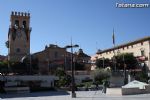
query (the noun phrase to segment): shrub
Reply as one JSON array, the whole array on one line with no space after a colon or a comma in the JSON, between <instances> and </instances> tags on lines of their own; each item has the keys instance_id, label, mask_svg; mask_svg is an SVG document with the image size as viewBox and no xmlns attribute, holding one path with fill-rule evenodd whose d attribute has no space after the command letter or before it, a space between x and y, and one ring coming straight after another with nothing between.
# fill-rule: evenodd
<instances>
[{"instance_id":1,"label":"shrub","mask_svg":"<svg viewBox=\"0 0 150 100\"><path fill-rule=\"evenodd\" d=\"M101 84L103 83L103 80L105 80L109 78L111 74L111 71L107 69L101 69L97 68L92 74L93 74L94 80L96 83Z\"/></svg>"}]
</instances>

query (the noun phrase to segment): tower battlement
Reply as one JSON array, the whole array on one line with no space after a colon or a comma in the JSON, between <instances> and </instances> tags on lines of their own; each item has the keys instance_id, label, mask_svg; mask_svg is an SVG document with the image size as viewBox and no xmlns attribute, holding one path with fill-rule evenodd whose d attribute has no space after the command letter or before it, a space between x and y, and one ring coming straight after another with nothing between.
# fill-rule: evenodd
<instances>
[{"instance_id":1,"label":"tower battlement","mask_svg":"<svg viewBox=\"0 0 150 100\"><path fill-rule=\"evenodd\" d=\"M21 16L30 17L30 13L23 12L19 12L13 11L11 12L11 16Z\"/></svg>"},{"instance_id":2,"label":"tower battlement","mask_svg":"<svg viewBox=\"0 0 150 100\"><path fill-rule=\"evenodd\" d=\"M29 26L30 20L30 13L24 12L20 12L12 11L11 14L10 19L11 23L11 27L17 26L18 27L25 27L23 28L31 27Z\"/></svg>"}]
</instances>

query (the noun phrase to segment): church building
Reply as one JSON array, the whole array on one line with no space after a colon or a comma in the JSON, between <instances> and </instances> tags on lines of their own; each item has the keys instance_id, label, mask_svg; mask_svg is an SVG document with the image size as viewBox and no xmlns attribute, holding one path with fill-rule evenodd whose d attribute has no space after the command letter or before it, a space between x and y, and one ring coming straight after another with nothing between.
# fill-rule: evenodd
<instances>
[{"instance_id":1,"label":"church building","mask_svg":"<svg viewBox=\"0 0 150 100\"><path fill-rule=\"evenodd\" d=\"M16 12L12 12L10 18L10 25L8 33L8 60L11 61L20 62L23 57L30 54L30 34L31 30L30 25L30 13Z\"/></svg>"}]
</instances>

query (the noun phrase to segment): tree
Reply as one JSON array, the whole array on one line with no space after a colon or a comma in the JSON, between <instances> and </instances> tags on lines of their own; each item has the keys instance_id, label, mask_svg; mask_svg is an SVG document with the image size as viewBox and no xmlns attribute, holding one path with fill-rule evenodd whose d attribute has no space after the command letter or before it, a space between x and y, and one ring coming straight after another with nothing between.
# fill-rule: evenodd
<instances>
[{"instance_id":1,"label":"tree","mask_svg":"<svg viewBox=\"0 0 150 100\"><path fill-rule=\"evenodd\" d=\"M116 68L119 69L124 69L125 65L126 67L126 69L135 69L139 67L138 64L138 62L132 53L122 53L120 54L119 54L116 56L112 58L112 65L114 65L114 58L116 61Z\"/></svg>"},{"instance_id":2,"label":"tree","mask_svg":"<svg viewBox=\"0 0 150 100\"><path fill-rule=\"evenodd\" d=\"M60 79L61 76L65 76L66 74L64 70L60 68L58 68L55 73L55 75L59 77Z\"/></svg>"},{"instance_id":3,"label":"tree","mask_svg":"<svg viewBox=\"0 0 150 100\"><path fill-rule=\"evenodd\" d=\"M98 68L95 70L94 71L92 74L96 83L100 83L100 84L104 81L102 80L106 80L110 77L111 73L111 70L110 70L106 68L105 69L103 68Z\"/></svg>"},{"instance_id":4,"label":"tree","mask_svg":"<svg viewBox=\"0 0 150 100\"><path fill-rule=\"evenodd\" d=\"M141 69L143 71L137 72L134 74L135 79L143 82L148 82L149 77L148 76L148 68L145 63L144 64Z\"/></svg>"},{"instance_id":5,"label":"tree","mask_svg":"<svg viewBox=\"0 0 150 100\"><path fill-rule=\"evenodd\" d=\"M7 74L8 70L8 68L7 63L9 63L5 61L1 61L0 64L0 73L3 75Z\"/></svg>"},{"instance_id":6,"label":"tree","mask_svg":"<svg viewBox=\"0 0 150 100\"><path fill-rule=\"evenodd\" d=\"M60 69L57 69L55 74L57 74L55 75L59 77L59 79L57 85L60 87L69 86L71 82L71 76L66 74L64 70Z\"/></svg>"},{"instance_id":7,"label":"tree","mask_svg":"<svg viewBox=\"0 0 150 100\"><path fill-rule=\"evenodd\" d=\"M109 66L110 66L110 59L106 58L99 58L101 59L97 59L96 62L96 66L99 68L105 68Z\"/></svg>"},{"instance_id":8,"label":"tree","mask_svg":"<svg viewBox=\"0 0 150 100\"><path fill-rule=\"evenodd\" d=\"M13 73L20 74L27 74L28 73L25 63L19 62L11 62L10 65L11 68Z\"/></svg>"}]
</instances>

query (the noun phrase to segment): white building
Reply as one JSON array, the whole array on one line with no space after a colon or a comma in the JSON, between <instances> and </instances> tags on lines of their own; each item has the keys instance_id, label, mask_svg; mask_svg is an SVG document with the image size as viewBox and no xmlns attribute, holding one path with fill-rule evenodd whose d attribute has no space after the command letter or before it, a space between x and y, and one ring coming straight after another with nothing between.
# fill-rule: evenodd
<instances>
[{"instance_id":1,"label":"white building","mask_svg":"<svg viewBox=\"0 0 150 100\"><path fill-rule=\"evenodd\" d=\"M112 48L107 49L100 51L97 52L96 55L93 56L91 60L94 61L95 59L102 58L107 58L111 59L114 55L116 55L120 53L133 53L133 54L137 59L143 63L145 63L148 67L150 70L150 36L146 37L133 41L123 44L116 46Z\"/></svg>"}]
</instances>

